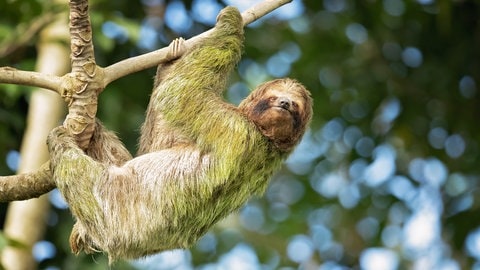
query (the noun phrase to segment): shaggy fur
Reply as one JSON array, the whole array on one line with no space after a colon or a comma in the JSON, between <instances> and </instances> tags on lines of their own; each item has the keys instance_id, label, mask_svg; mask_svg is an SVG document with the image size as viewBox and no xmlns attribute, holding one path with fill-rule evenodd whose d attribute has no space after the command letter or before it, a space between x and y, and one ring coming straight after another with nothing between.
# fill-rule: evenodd
<instances>
[{"instance_id":1,"label":"shaggy fur","mask_svg":"<svg viewBox=\"0 0 480 270\"><path fill-rule=\"evenodd\" d=\"M157 74L156 88L152 94L140 142L140 155L120 166L99 162L84 154L61 126L53 130L48 140L51 157L51 166L57 186L65 197L77 221L71 236L71 248L76 254L82 250L89 252L102 251L108 253L111 261L121 258L137 258L165 250L189 247L217 222L243 205L252 195L264 193L271 176L299 141L311 117L311 99L307 90L299 83L290 79L282 79L268 82L260 86L237 107L227 103L221 98L228 76L240 59L243 40L242 19L237 9L228 6L220 14L213 34L180 58L158 70L167 70ZM121 144L116 138L106 138L104 143L97 141L99 151L115 151L104 145ZM182 41L177 39L171 48L179 49Z\"/></svg>"}]
</instances>

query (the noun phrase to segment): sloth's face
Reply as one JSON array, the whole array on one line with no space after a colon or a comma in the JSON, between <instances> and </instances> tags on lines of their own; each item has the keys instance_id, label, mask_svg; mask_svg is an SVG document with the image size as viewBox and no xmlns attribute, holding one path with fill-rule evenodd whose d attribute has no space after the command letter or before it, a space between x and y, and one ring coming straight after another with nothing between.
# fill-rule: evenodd
<instances>
[{"instance_id":1,"label":"sloth's face","mask_svg":"<svg viewBox=\"0 0 480 270\"><path fill-rule=\"evenodd\" d=\"M287 89L268 89L253 108L252 116L257 120L256 122L261 126L274 126L281 127L287 133L298 129L302 121L300 113L304 106L304 100L296 95L296 93Z\"/></svg>"},{"instance_id":2,"label":"sloth's face","mask_svg":"<svg viewBox=\"0 0 480 270\"><path fill-rule=\"evenodd\" d=\"M311 118L311 99L307 90L301 85L295 81L287 79L283 79L265 83L252 93L253 97L249 97L246 102L240 105L248 108L247 115L257 126L264 135L270 139L282 150L290 150L298 142L305 131L307 125Z\"/></svg>"}]
</instances>

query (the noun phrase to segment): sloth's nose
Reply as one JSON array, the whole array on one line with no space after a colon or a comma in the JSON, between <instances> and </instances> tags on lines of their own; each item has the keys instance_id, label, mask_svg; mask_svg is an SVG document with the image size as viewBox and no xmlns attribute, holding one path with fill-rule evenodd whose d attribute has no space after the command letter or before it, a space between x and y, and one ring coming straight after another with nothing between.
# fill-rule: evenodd
<instances>
[{"instance_id":1,"label":"sloth's nose","mask_svg":"<svg viewBox=\"0 0 480 270\"><path fill-rule=\"evenodd\" d=\"M291 108L290 107L290 100L287 98L280 98L279 100L279 104L282 108L287 109Z\"/></svg>"}]
</instances>

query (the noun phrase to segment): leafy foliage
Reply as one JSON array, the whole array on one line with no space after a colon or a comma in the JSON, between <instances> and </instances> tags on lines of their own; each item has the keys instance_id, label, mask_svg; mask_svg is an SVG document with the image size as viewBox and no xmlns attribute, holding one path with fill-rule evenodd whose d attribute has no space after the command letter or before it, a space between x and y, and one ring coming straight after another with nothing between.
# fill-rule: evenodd
<instances>
[{"instance_id":1,"label":"leafy foliage","mask_svg":"<svg viewBox=\"0 0 480 270\"><path fill-rule=\"evenodd\" d=\"M265 196L253 200L237 214L225 220L189 251L175 251L130 264L116 265L116 269L162 265L165 269L236 265L244 267L274 269L284 266L329 269L339 266L372 269L371 264L382 265L387 269L415 268L420 269L458 269L480 267L478 190L480 169L478 164L480 129L474 122L479 113L478 83L480 78L480 50L479 5L477 1L391 0L378 1L325 0L321 1L296 1L246 30L246 46L244 56L226 96L236 103L257 83L276 76L296 77L311 90L315 102L313 126L298 149L274 180ZM179 35L189 37L208 28L208 21L194 12L197 4L216 9L221 2L200 0L182 4L177 1L96 1L91 3L98 64L105 65L156 48L165 46L172 37ZM99 116L108 127L118 132L131 150L135 151L136 140L151 89L153 69L121 79L112 85L102 94L99 106ZM102 268L103 258L86 256L76 259L70 254L67 243L70 220L68 211L57 207L52 211L47 240L55 244L56 252L41 262L41 267L54 266L67 269ZM0 85L1 154L4 158L10 150L18 149L25 112L25 99L20 87ZM0 36L10 34L19 23L29 23L52 8L48 1L21 0L2 3ZM2 64L28 67L35 57L33 40L1 60ZM189 31L168 20L168 12L184 12ZM0 167L2 174L11 174L4 162ZM242 5L235 1L227 1L235 5Z\"/></svg>"}]
</instances>

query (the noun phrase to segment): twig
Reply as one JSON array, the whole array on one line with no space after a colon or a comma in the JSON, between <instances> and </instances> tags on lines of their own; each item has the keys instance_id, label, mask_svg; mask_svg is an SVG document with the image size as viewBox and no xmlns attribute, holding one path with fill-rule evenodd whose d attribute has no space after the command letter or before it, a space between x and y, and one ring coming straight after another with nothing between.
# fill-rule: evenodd
<instances>
[{"instance_id":1,"label":"twig","mask_svg":"<svg viewBox=\"0 0 480 270\"><path fill-rule=\"evenodd\" d=\"M60 93L61 86L62 82L62 77L57 76L53 75L36 72L19 70L11 67L0 67L0 82L5 83L26 85L30 86L34 86L54 91Z\"/></svg>"}]
</instances>

